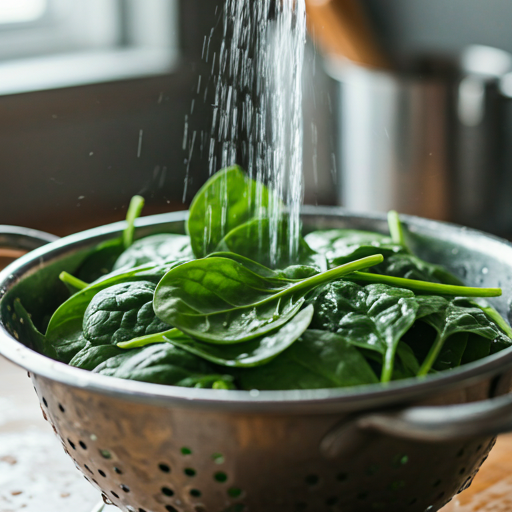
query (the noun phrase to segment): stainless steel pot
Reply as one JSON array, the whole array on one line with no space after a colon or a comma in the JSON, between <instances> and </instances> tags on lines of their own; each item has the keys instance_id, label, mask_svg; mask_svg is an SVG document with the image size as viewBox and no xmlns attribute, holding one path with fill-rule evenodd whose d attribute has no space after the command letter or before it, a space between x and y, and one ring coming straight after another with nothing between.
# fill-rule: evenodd
<instances>
[{"instance_id":1,"label":"stainless steel pot","mask_svg":"<svg viewBox=\"0 0 512 512\"><path fill-rule=\"evenodd\" d=\"M493 445L495 435L512 429L512 397L507 395L512 383L512 349L470 365L424 379L347 389L274 392L254 392L188 389L114 379L73 368L46 358L30 349L23 325L13 312L13 301L19 297L38 323L60 301L58 275L61 270L73 271L95 245L120 234L123 222L60 239L25 255L0 273L0 353L29 371L45 415L62 441L63 447L90 482L123 511L151 512L292 511L435 511L445 504L454 494L468 487ZM494 237L456 226L406 216L405 223L413 249L431 262L441 263L472 285L501 286L505 294L493 303L506 316L512 294L512 244ZM349 227L387 232L385 217L377 215L353 216L338 208L305 208L303 218L305 229ZM185 212L143 218L138 221L138 237L164 231L183 232ZM27 234L22 228L3 230L2 244L17 247ZM35 234L41 245L48 241L48 236Z\"/></svg>"}]
</instances>

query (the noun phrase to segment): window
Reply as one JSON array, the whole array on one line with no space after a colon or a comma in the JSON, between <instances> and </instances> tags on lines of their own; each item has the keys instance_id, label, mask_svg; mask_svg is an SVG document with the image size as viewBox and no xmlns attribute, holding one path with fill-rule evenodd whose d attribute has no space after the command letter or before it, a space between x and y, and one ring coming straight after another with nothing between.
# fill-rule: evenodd
<instances>
[{"instance_id":1,"label":"window","mask_svg":"<svg viewBox=\"0 0 512 512\"><path fill-rule=\"evenodd\" d=\"M29 22L39 19L44 15L48 7L47 0L0 0L0 25Z\"/></svg>"},{"instance_id":2,"label":"window","mask_svg":"<svg viewBox=\"0 0 512 512\"><path fill-rule=\"evenodd\" d=\"M0 0L0 94L7 94L62 87L165 73L171 71L177 60L178 39L177 34L177 11L176 0Z\"/></svg>"}]
</instances>

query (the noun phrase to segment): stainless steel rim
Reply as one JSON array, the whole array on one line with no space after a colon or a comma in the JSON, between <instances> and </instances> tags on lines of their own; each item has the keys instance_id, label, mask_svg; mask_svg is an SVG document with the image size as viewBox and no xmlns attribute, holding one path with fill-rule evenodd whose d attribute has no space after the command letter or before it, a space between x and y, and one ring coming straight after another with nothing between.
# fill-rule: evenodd
<instances>
[{"instance_id":1,"label":"stainless steel rim","mask_svg":"<svg viewBox=\"0 0 512 512\"><path fill-rule=\"evenodd\" d=\"M422 380L398 381L385 386L375 385L344 389L252 392L190 389L114 379L74 368L47 358L29 349L12 337L0 322L0 354L31 372L67 385L131 401L138 401L167 406L214 408L218 410L246 411L262 413L282 413L305 412L320 413L349 410L353 411L370 407L382 408L392 403L401 403L460 385L478 381L501 372L512 365L512 348L481 361ZM22 257L0 272L0 297L28 271L34 271L34 262L57 259L61 255L89 244L94 239L98 242L120 232L124 227L124 223L120 222L90 230L53 242ZM417 227L425 226L436 227L442 226L447 233L471 235L512 248L512 244L496 237L450 224L431 221L414 217L403 216L405 223ZM167 223L185 221L188 212L176 212L142 218L137 223L138 229ZM309 215L320 215L331 219L341 216L352 218L343 209L327 207L306 207L303 211L305 218ZM356 219L370 219L385 222L385 215L356 215Z\"/></svg>"}]
</instances>

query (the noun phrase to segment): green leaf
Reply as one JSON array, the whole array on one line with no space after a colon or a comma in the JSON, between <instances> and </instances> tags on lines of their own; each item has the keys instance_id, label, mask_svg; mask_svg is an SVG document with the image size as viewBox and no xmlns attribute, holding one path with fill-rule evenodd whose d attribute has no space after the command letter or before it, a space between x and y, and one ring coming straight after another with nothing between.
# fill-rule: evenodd
<instances>
[{"instance_id":1,"label":"green leaf","mask_svg":"<svg viewBox=\"0 0 512 512\"><path fill-rule=\"evenodd\" d=\"M218 365L230 367L251 367L266 364L292 345L307 329L313 316L313 306L308 306L282 327L276 331L250 341L234 345L221 346L203 343L187 337L176 337L168 339L170 343Z\"/></svg>"},{"instance_id":2,"label":"green leaf","mask_svg":"<svg viewBox=\"0 0 512 512\"><path fill-rule=\"evenodd\" d=\"M46 336L53 336L53 332L59 329L66 324L72 324L77 321L81 325L86 310L92 299L101 291L118 284L137 281L151 281L158 282L162 276L172 268L181 264L181 262L161 265L150 264L126 271L122 270L104 276L84 289L75 294L62 304L59 307L54 313L51 318L46 332Z\"/></svg>"},{"instance_id":3,"label":"green leaf","mask_svg":"<svg viewBox=\"0 0 512 512\"><path fill-rule=\"evenodd\" d=\"M377 254L381 254L386 257L402 252L404 250L401 246L394 243L389 237L378 233L349 229L334 229L323 231L316 231L309 234L304 238L310 248L318 253L325 255L331 267L343 264L361 258Z\"/></svg>"},{"instance_id":4,"label":"green leaf","mask_svg":"<svg viewBox=\"0 0 512 512\"><path fill-rule=\"evenodd\" d=\"M156 314L162 321L174 326L192 337L204 342L223 344L239 343L253 339L279 328L296 315L303 305L305 294L326 283L340 278L358 269L366 268L382 260L382 256L373 256L328 271L298 282L281 282L255 274L234 260L222 258L207 258L186 263L170 271L162 278L155 292L154 307Z\"/></svg>"},{"instance_id":5,"label":"green leaf","mask_svg":"<svg viewBox=\"0 0 512 512\"><path fill-rule=\"evenodd\" d=\"M123 353L124 351L116 346L108 345L95 346L88 342L81 351L76 354L69 363L70 366L92 371L107 360Z\"/></svg>"},{"instance_id":6,"label":"green leaf","mask_svg":"<svg viewBox=\"0 0 512 512\"><path fill-rule=\"evenodd\" d=\"M418 376L426 375L435 364L448 338L458 333L471 333L490 340L502 339L504 344L509 344L512 342L484 312L480 308L472 307L470 301L457 299L448 304L448 306L442 311L425 317L422 319L435 329L437 336L419 371Z\"/></svg>"},{"instance_id":7,"label":"green leaf","mask_svg":"<svg viewBox=\"0 0 512 512\"><path fill-rule=\"evenodd\" d=\"M378 284L362 287L354 283L342 281L327 285L310 301L315 307L316 313L311 327L330 330L341 335L349 342L356 346L377 351L384 356L384 361L381 378L382 382L391 381L396 350L401 337L408 331L415 321L419 306L415 296L411 291Z\"/></svg>"},{"instance_id":8,"label":"green leaf","mask_svg":"<svg viewBox=\"0 0 512 512\"><path fill-rule=\"evenodd\" d=\"M69 363L74 356L84 348L87 342L83 335L81 319L70 318L70 319L46 335L46 344L52 347L56 354L56 359L65 363Z\"/></svg>"},{"instance_id":9,"label":"green leaf","mask_svg":"<svg viewBox=\"0 0 512 512\"><path fill-rule=\"evenodd\" d=\"M153 296L156 284L148 281L138 281L119 284L103 289L93 297L84 314L83 323L84 337L94 345L112 345L138 337L165 331L169 329L169 325L162 322L156 317L153 308Z\"/></svg>"},{"instance_id":10,"label":"green leaf","mask_svg":"<svg viewBox=\"0 0 512 512\"><path fill-rule=\"evenodd\" d=\"M243 389L276 390L312 389L347 387L374 383L378 381L373 371L359 351L340 335L323 331L307 330L303 336L288 349L266 365L253 368L237 370L236 375Z\"/></svg>"},{"instance_id":11,"label":"green leaf","mask_svg":"<svg viewBox=\"0 0 512 512\"><path fill-rule=\"evenodd\" d=\"M267 208L269 203L269 191L264 185L249 178L237 165L220 171L211 177L196 195L191 205L187 227L193 251L197 258L203 257L215 251L216 247L225 235L233 229L259 214L258 208Z\"/></svg>"},{"instance_id":12,"label":"green leaf","mask_svg":"<svg viewBox=\"0 0 512 512\"><path fill-rule=\"evenodd\" d=\"M44 335L40 333L38 329L34 325L31 317L22 304L20 299L16 298L13 302L13 304L15 315L12 315L14 323L16 321L16 329L13 335L18 339L23 339L25 343L38 352L46 356L54 359L58 359L58 356L53 346L47 343Z\"/></svg>"},{"instance_id":13,"label":"green leaf","mask_svg":"<svg viewBox=\"0 0 512 512\"><path fill-rule=\"evenodd\" d=\"M190 244L190 238L184 235L170 234L159 234L140 239L136 241L126 250L120 255L114 265L113 270L127 270L149 264L160 265L167 263L192 260L194 257Z\"/></svg>"},{"instance_id":14,"label":"green leaf","mask_svg":"<svg viewBox=\"0 0 512 512\"><path fill-rule=\"evenodd\" d=\"M282 269L297 264L316 268L320 271L325 271L327 267L326 257L311 249L302 237L299 238L299 251L295 258L291 256L290 241L290 234L286 217L278 223L276 238L275 242L271 235L274 231L271 223L268 218L257 218L249 221L231 230L222 240L217 247L216 252L229 252L238 254L249 258L266 267Z\"/></svg>"},{"instance_id":15,"label":"green leaf","mask_svg":"<svg viewBox=\"0 0 512 512\"><path fill-rule=\"evenodd\" d=\"M126 351L117 356L110 358L94 369L95 373L119 378L159 384L177 385L185 379L192 378L199 378L216 374L215 368L204 360L183 350L166 343L166 344L153 345L138 349Z\"/></svg>"}]
</instances>

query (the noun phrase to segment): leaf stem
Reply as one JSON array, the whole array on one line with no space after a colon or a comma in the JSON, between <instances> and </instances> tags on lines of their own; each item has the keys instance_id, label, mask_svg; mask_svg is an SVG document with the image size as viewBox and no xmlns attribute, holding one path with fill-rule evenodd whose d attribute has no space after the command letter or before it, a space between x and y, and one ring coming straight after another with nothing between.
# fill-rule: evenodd
<instances>
[{"instance_id":1,"label":"leaf stem","mask_svg":"<svg viewBox=\"0 0 512 512\"><path fill-rule=\"evenodd\" d=\"M495 297L503 295L501 288L478 288L462 286L442 284L383 275L360 272L354 272L354 274L347 277L358 281L362 281L372 283L378 283L408 289L412 291L426 292L430 294L461 297Z\"/></svg>"},{"instance_id":2,"label":"leaf stem","mask_svg":"<svg viewBox=\"0 0 512 512\"><path fill-rule=\"evenodd\" d=\"M475 302L472 303L484 312L509 338L512 338L512 328L500 314L496 309L491 306L482 306Z\"/></svg>"},{"instance_id":3,"label":"leaf stem","mask_svg":"<svg viewBox=\"0 0 512 512\"><path fill-rule=\"evenodd\" d=\"M67 272L62 271L59 276L59 279L63 282L70 285L79 290L81 290L89 286L89 284L73 276Z\"/></svg>"},{"instance_id":4,"label":"leaf stem","mask_svg":"<svg viewBox=\"0 0 512 512\"><path fill-rule=\"evenodd\" d=\"M125 249L129 248L133 243L135 227L135 221L140 215L144 206L145 201L143 197L138 195L134 195L131 199L126 218L127 226L123 233L123 244Z\"/></svg>"},{"instance_id":5,"label":"leaf stem","mask_svg":"<svg viewBox=\"0 0 512 512\"><path fill-rule=\"evenodd\" d=\"M417 377L426 376L432 367L436 360L444 344L444 337L439 332L427 356L421 366L418 372Z\"/></svg>"},{"instance_id":6,"label":"leaf stem","mask_svg":"<svg viewBox=\"0 0 512 512\"><path fill-rule=\"evenodd\" d=\"M168 338L173 338L180 335L184 335L179 329L174 328L167 331L155 334L148 335L140 337L124 342L118 343L117 346L123 349L128 349L141 348L151 344L164 343L168 342Z\"/></svg>"},{"instance_id":7,"label":"leaf stem","mask_svg":"<svg viewBox=\"0 0 512 512\"><path fill-rule=\"evenodd\" d=\"M392 240L396 244L402 246L407 253L412 254L406 242L404 234L403 227L398 214L396 211L388 211L388 224Z\"/></svg>"},{"instance_id":8,"label":"leaf stem","mask_svg":"<svg viewBox=\"0 0 512 512\"><path fill-rule=\"evenodd\" d=\"M384 362L381 375L381 383L387 383L391 381L393 373L395 356L395 351L390 346L386 352L384 358Z\"/></svg>"},{"instance_id":9,"label":"leaf stem","mask_svg":"<svg viewBox=\"0 0 512 512\"><path fill-rule=\"evenodd\" d=\"M379 264L384 260L384 257L380 254L370 256L342 265L335 268L308 278L298 283L287 288L281 292L271 297L273 300L283 295L288 295L295 292L310 288L315 288L324 284L331 282L349 274L356 273L356 271L369 268Z\"/></svg>"}]
</instances>

